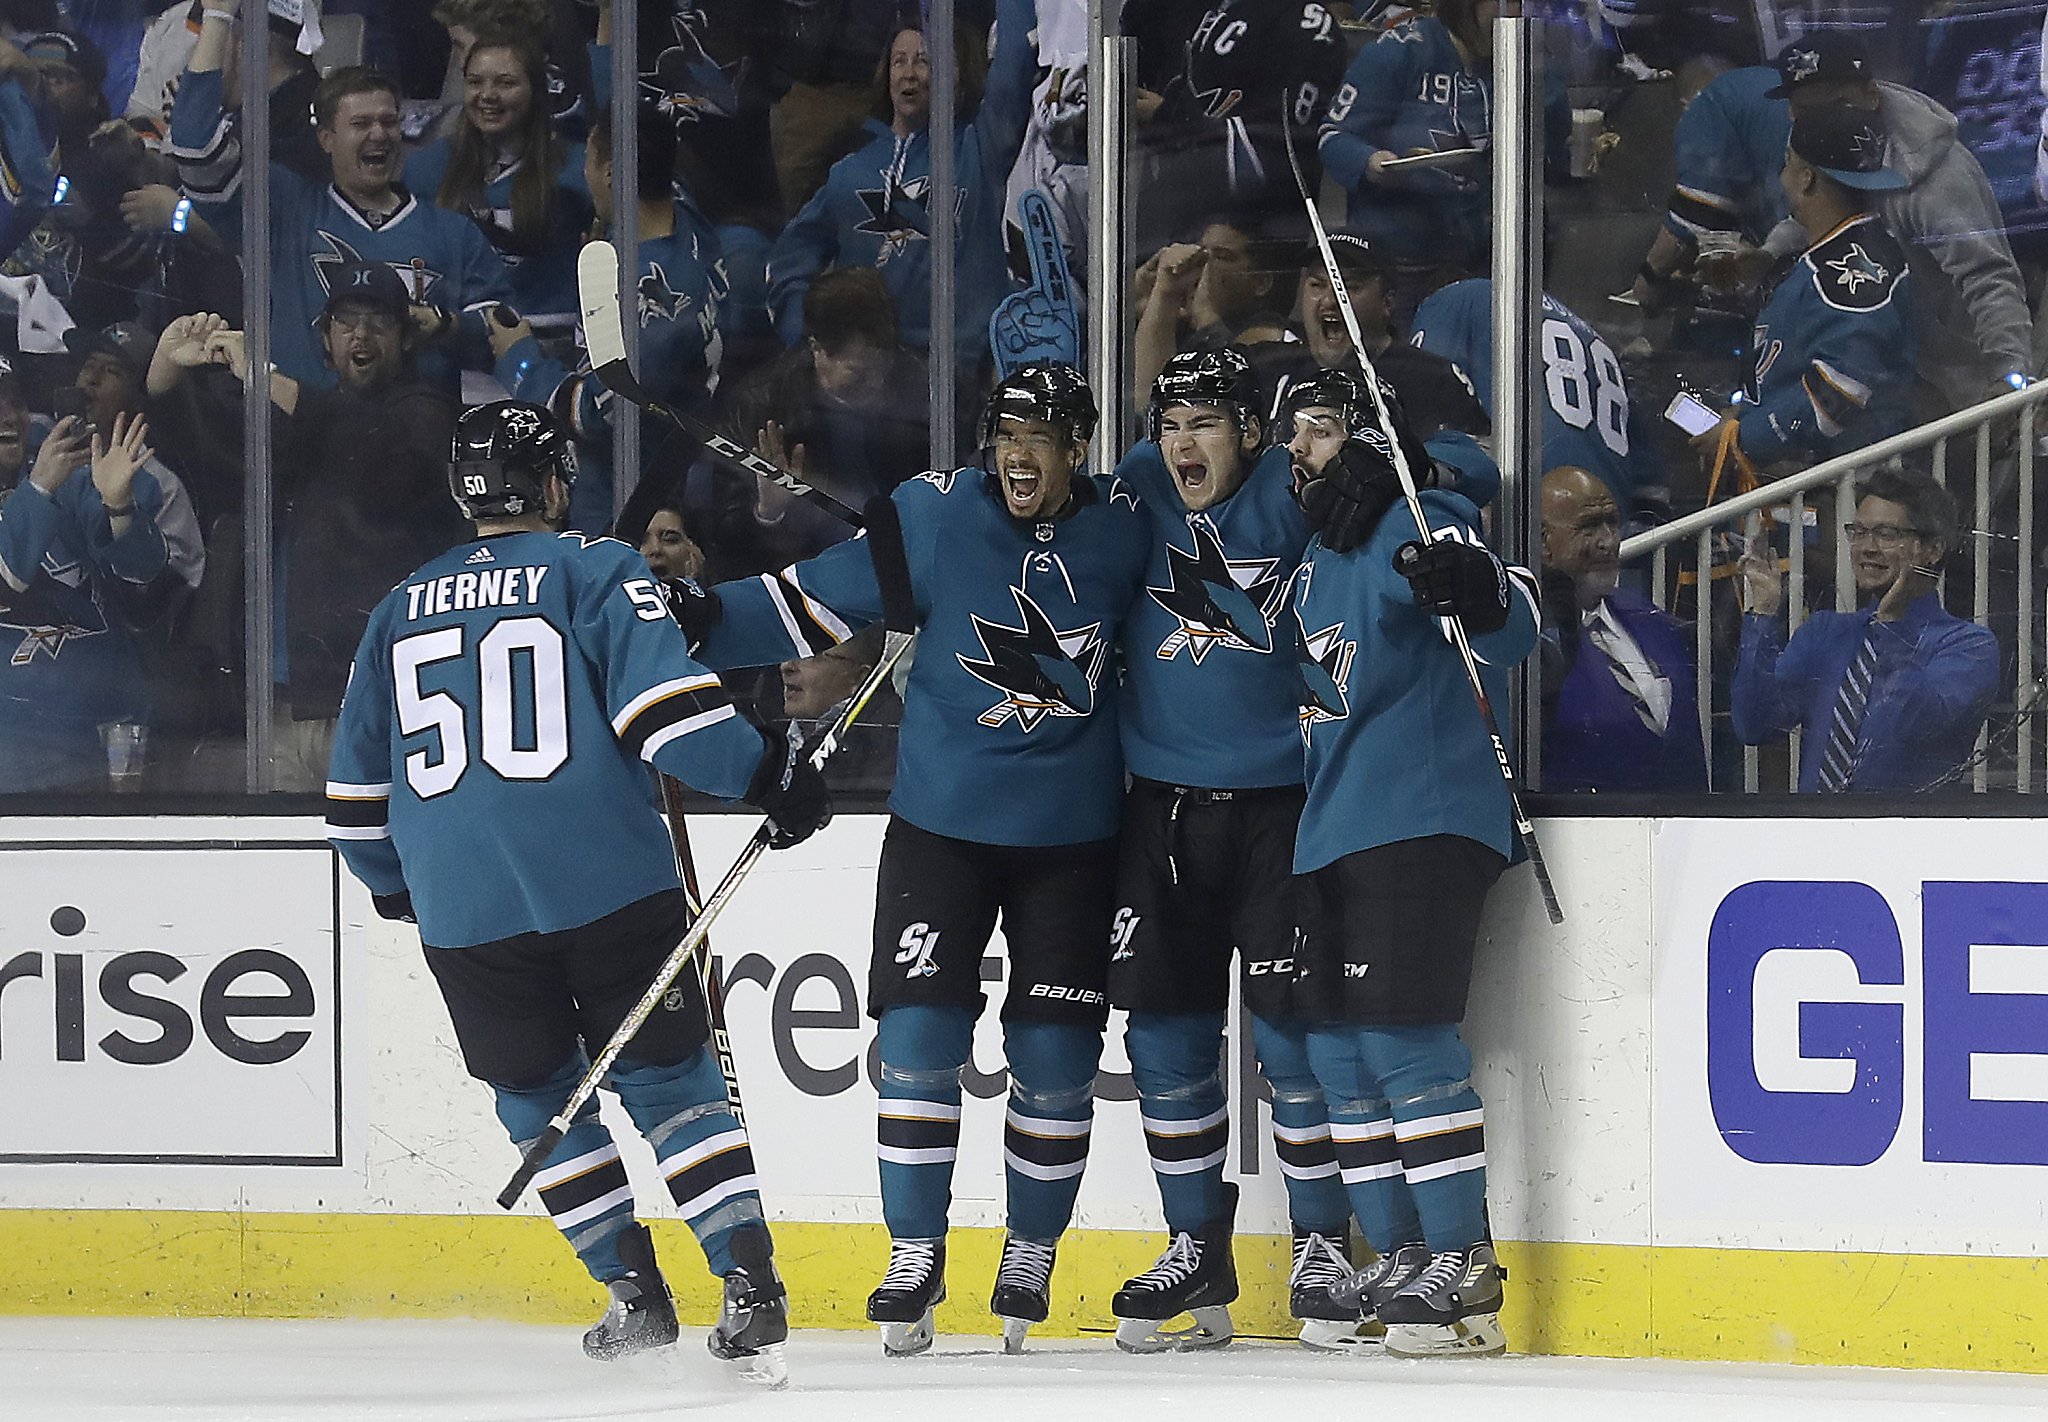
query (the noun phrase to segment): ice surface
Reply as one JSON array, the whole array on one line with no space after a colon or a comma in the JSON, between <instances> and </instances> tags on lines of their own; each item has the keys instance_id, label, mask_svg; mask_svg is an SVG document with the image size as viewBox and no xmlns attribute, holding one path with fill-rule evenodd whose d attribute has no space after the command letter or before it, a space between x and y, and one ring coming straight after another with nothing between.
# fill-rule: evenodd
<instances>
[{"instance_id":1,"label":"ice surface","mask_svg":"<svg viewBox=\"0 0 2048 1422\"><path fill-rule=\"evenodd\" d=\"M744 1384L702 1350L700 1328L664 1354L600 1366L581 1357L577 1329L488 1323L0 1318L0 1417L18 1422L632 1422L660 1418L828 1419L832 1422L1141 1422L1347 1422L1354 1418L1538 1422L1746 1422L1780 1418L1809 1422L1997 1422L2048 1417L2048 1379L2021 1376L1540 1358L1417 1361L1312 1355L1290 1345L1242 1342L1208 1354L1125 1357L1104 1340L1046 1340L1025 1357L1003 1358L994 1339L946 1337L922 1359L885 1360L873 1334L798 1332L789 1345L792 1386L777 1394Z\"/></svg>"}]
</instances>

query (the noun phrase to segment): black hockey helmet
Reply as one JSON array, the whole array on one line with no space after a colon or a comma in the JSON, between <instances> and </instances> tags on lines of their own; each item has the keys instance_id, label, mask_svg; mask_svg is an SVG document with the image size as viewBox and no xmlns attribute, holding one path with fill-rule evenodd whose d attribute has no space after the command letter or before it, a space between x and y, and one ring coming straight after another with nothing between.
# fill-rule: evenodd
<instances>
[{"instance_id":1,"label":"black hockey helmet","mask_svg":"<svg viewBox=\"0 0 2048 1422\"><path fill-rule=\"evenodd\" d=\"M454 435L449 478L451 492L465 516L472 520L521 516L540 511L544 506L546 477L552 474L571 484L575 474L568 446L552 414L543 405L507 400L471 408L460 417Z\"/></svg>"},{"instance_id":2,"label":"black hockey helmet","mask_svg":"<svg viewBox=\"0 0 2048 1422\"><path fill-rule=\"evenodd\" d=\"M1287 387L1281 398L1273 439L1285 441L1297 411L1315 406L1339 410L1348 436L1366 437L1369 443L1385 443L1372 396L1362 375L1338 367L1322 370ZM1432 457L1408 420L1393 387L1382 377L1377 384L1413 477L1421 481L1432 465Z\"/></svg>"},{"instance_id":3,"label":"black hockey helmet","mask_svg":"<svg viewBox=\"0 0 2048 1422\"><path fill-rule=\"evenodd\" d=\"M977 446L985 450L993 446L997 424L1004 418L1044 421L1064 429L1074 441L1086 441L1093 436L1099 412L1086 380L1072 365L1057 361L1027 363L999 383L990 395L978 427Z\"/></svg>"},{"instance_id":4,"label":"black hockey helmet","mask_svg":"<svg viewBox=\"0 0 2048 1422\"><path fill-rule=\"evenodd\" d=\"M1169 408L1181 405L1217 405L1231 411L1240 433L1250 428L1255 415L1256 394L1250 361L1237 347L1227 345L1216 349L1179 352L1171 357L1153 382L1146 420L1147 437L1156 443L1160 439L1163 415Z\"/></svg>"}]
</instances>

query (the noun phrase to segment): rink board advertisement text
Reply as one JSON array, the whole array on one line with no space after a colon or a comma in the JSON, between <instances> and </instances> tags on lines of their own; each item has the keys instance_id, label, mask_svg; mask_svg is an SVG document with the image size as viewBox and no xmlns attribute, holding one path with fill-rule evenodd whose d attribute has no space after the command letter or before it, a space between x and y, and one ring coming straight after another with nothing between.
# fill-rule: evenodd
<instances>
[{"instance_id":1,"label":"rink board advertisement text","mask_svg":"<svg viewBox=\"0 0 2048 1422\"><path fill-rule=\"evenodd\" d=\"M2048 1026L2048 889L2048 826L2036 821L1660 821L1552 819L1541 826L1568 921L1552 930L1524 869L1508 873L1488 905L1467 1032L1487 1113L1491 1216L1512 1276L1504 1318L1514 1348L1536 1352L2047 1370L2048 1230ZM586 1324L600 1298L531 1197L509 1216L491 1203L515 1160L484 1089L467 1077L414 928L377 919L361 886L339 873L315 819L0 820L0 1071L0 1312L122 1312L308 1316L482 1316ZM802 1326L863 1327L862 1306L886 1252L874 1172L874 1026L865 1011L874 875L885 819L845 814L802 847L766 858L714 930L760 1176ZM1062 1247L1050 1337L1109 1328L1108 1297L1161 1248L1158 1201L1113 1013L1075 1232ZM987 1000L967 1077L944 1330L982 1333L1002 1225L1001 937L981 966ZM1245 1185L1238 1221L1241 1333L1286 1333L1287 1219L1250 1063L1233 1022L1231 1174ZM701 1323L716 1300L642 1142L600 1095L687 1312ZM715 874L744 844L751 816L694 818L696 859Z\"/></svg>"},{"instance_id":2,"label":"rink board advertisement text","mask_svg":"<svg viewBox=\"0 0 2048 1422\"><path fill-rule=\"evenodd\" d=\"M335 865L319 847L209 847L139 842L89 848L0 846L0 867L11 887L0 898L0 1068L9 1087L0 1097L0 1162L339 1167L343 1149L343 979Z\"/></svg>"},{"instance_id":3,"label":"rink board advertisement text","mask_svg":"<svg viewBox=\"0 0 2048 1422\"><path fill-rule=\"evenodd\" d=\"M2048 1250L2048 901L2039 831L2025 822L1729 821L1674 822L1659 827L1654 847L1655 965L1654 1237L1661 1244L2035 1256Z\"/></svg>"}]
</instances>

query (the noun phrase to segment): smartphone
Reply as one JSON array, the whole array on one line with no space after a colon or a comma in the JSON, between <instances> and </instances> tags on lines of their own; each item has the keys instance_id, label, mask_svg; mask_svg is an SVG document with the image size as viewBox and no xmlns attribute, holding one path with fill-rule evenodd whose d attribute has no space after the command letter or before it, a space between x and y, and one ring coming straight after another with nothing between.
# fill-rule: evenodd
<instances>
[{"instance_id":1,"label":"smartphone","mask_svg":"<svg viewBox=\"0 0 2048 1422\"><path fill-rule=\"evenodd\" d=\"M86 391L74 385L58 387L51 398L54 417L59 421L67 417L76 417L80 422L79 436L89 438L96 432L88 417L91 401Z\"/></svg>"},{"instance_id":2,"label":"smartphone","mask_svg":"<svg viewBox=\"0 0 2048 1422\"><path fill-rule=\"evenodd\" d=\"M1664 412L1664 416L1689 436L1697 437L1714 429L1720 422L1721 416L1691 393L1681 389L1673 398Z\"/></svg>"}]
</instances>

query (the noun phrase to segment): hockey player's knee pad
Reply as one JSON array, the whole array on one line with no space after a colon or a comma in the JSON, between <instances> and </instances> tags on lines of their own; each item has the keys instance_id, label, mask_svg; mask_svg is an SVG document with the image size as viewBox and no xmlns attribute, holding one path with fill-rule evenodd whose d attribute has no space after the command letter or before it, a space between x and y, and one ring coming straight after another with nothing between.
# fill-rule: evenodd
<instances>
[{"instance_id":1,"label":"hockey player's knee pad","mask_svg":"<svg viewBox=\"0 0 2048 1422\"><path fill-rule=\"evenodd\" d=\"M706 1047L679 1063L668 1065L643 1065L613 1070L607 1078L642 1135L658 1150L677 1132L709 1115L730 1114L731 1110L724 1075L713 1053Z\"/></svg>"},{"instance_id":2,"label":"hockey player's knee pad","mask_svg":"<svg viewBox=\"0 0 2048 1422\"><path fill-rule=\"evenodd\" d=\"M1361 1034L1361 1046L1367 1067L1377 1081L1383 1094L1396 1104L1397 1112L1405 1102L1420 1106L1430 1101L1443 1101L1470 1090L1471 1057L1454 1023L1422 1026L1365 1028Z\"/></svg>"},{"instance_id":3,"label":"hockey player's knee pad","mask_svg":"<svg viewBox=\"0 0 2048 1422\"><path fill-rule=\"evenodd\" d=\"M950 1089L951 1099L958 1100L960 1073L971 1053L975 1017L965 1009L951 1006L903 1005L886 1008L879 1019L877 1036L884 1094L896 1094L890 1087L911 1087L914 1094Z\"/></svg>"},{"instance_id":4,"label":"hockey player's knee pad","mask_svg":"<svg viewBox=\"0 0 2048 1422\"><path fill-rule=\"evenodd\" d=\"M1127 1020L1125 1040L1135 1086L1142 1100L1155 1101L1182 1099L1192 1102L1221 1101L1224 1091L1220 1056L1224 1018L1222 1012L1168 1014L1133 1011Z\"/></svg>"},{"instance_id":5,"label":"hockey player's knee pad","mask_svg":"<svg viewBox=\"0 0 2048 1422\"><path fill-rule=\"evenodd\" d=\"M1102 1032L1092 1027L1070 1024L1027 1021L1005 1025L1005 1047L1012 1078L1012 1103L1029 1103L1037 1113L1073 1112L1092 1103L1093 1086L1102 1047Z\"/></svg>"},{"instance_id":6,"label":"hockey player's knee pad","mask_svg":"<svg viewBox=\"0 0 2048 1422\"><path fill-rule=\"evenodd\" d=\"M491 1082L496 1114L514 1141L529 1141L538 1137L566 1102L589 1065L579 1050L566 1059L554 1070L539 1080L519 1083ZM577 1121L595 1117L597 1105L594 1094L577 1113Z\"/></svg>"},{"instance_id":7,"label":"hockey player's knee pad","mask_svg":"<svg viewBox=\"0 0 2048 1422\"><path fill-rule=\"evenodd\" d=\"M1311 1067L1306 1046L1306 1027L1297 1023L1279 1023L1255 1015L1252 1019L1253 1038L1260 1072L1271 1088L1276 1103L1299 1104L1310 1101L1319 1103L1323 1100L1322 1090Z\"/></svg>"}]
</instances>

